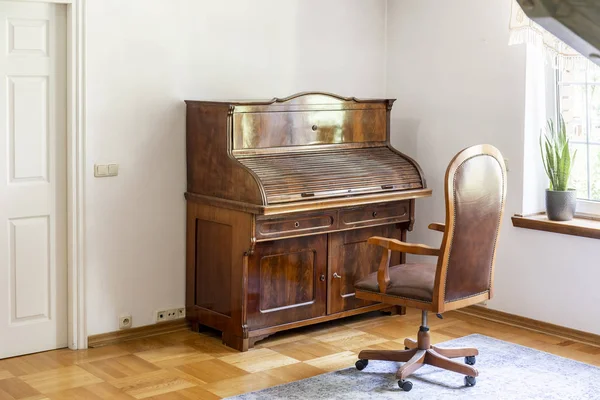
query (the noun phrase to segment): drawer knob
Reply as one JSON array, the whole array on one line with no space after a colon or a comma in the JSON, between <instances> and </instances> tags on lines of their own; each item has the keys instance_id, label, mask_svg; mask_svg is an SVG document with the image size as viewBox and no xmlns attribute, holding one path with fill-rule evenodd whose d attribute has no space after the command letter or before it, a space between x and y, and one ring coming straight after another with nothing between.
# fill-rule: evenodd
<instances>
[{"instance_id":1,"label":"drawer knob","mask_svg":"<svg viewBox=\"0 0 600 400\"><path fill-rule=\"evenodd\" d=\"M301 225L300 224L297 220L294 224L294 227L297 228Z\"/></svg>"},{"instance_id":2,"label":"drawer knob","mask_svg":"<svg viewBox=\"0 0 600 400\"><path fill-rule=\"evenodd\" d=\"M318 127L317 125L312 125L312 128L310 128L314 131L317 131Z\"/></svg>"},{"instance_id":3,"label":"drawer knob","mask_svg":"<svg viewBox=\"0 0 600 400\"><path fill-rule=\"evenodd\" d=\"M320 281L324 282L326 278L324 274L321 274L320 277Z\"/></svg>"},{"instance_id":4,"label":"drawer knob","mask_svg":"<svg viewBox=\"0 0 600 400\"><path fill-rule=\"evenodd\" d=\"M333 277L333 278L337 279L341 279L342 277L336 272L334 272Z\"/></svg>"},{"instance_id":5,"label":"drawer knob","mask_svg":"<svg viewBox=\"0 0 600 400\"><path fill-rule=\"evenodd\" d=\"M377 216L377 212L375 211L373 211L372 216L375 217Z\"/></svg>"}]
</instances>

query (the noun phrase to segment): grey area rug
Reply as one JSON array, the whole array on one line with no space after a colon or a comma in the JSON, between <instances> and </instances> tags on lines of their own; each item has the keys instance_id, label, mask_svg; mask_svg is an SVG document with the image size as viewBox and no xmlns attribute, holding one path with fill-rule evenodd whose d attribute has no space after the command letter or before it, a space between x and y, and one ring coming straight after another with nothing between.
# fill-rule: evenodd
<instances>
[{"instance_id":1,"label":"grey area rug","mask_svg":"<svg viewBox=\"0 0 600 400\"><path fill-rule=\"evenodd\" d=\"M333 372L286 384L230 398L238 400L271 399L307 399L432 399L436 400L447 399L578 399L600 399L600 368L526 347L502 341L478 334L474 334L440 344L440 347L478 347L479 353L475 367L480 371L475 387L464 387L464 376L425 365L408 379L414 384L411 392L404 392L398 387L395 375L400 363L377 361L370 361L368 366L362 371L351 368Z\"/></svg>"}]
</instances>

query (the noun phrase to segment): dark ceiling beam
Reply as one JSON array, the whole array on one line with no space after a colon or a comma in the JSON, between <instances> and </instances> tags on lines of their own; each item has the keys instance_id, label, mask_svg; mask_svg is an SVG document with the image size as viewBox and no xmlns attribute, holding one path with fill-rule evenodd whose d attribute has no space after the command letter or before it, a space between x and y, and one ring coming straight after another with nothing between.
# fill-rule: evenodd
<instances>
[{"instance_id":1,"label":"dark ceiling beam","mask_svg":"<svg viewBox=\"0 0 600 400\"><path fill-rule=\"evenodd\" d=\"M527 16L596 64L600 65L600 0L517 0Z\"/></svg>"}]
</instances>

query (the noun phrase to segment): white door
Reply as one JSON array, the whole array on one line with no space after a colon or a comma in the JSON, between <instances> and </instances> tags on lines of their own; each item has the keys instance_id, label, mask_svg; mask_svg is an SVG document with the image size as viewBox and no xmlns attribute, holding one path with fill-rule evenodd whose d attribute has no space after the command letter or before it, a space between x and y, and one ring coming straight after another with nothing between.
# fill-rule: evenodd
<instances>
[{"instance_id":1,"label":"white door","mask_svg":"<svg viewBox=\"0 0 600 400\"><path fill-rule=\"evenodd\" d=\"M67 300L66 119L66 9L64 5L2 0L0 4L0 358L64 347L67 345Z\"/></svg>"}]
</instances>

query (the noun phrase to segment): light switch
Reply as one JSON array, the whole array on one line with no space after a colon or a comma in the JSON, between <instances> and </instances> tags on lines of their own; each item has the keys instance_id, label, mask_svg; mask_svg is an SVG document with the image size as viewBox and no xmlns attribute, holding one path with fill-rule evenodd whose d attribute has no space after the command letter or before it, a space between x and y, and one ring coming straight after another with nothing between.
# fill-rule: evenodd
<instances>
[{"instance_id":1,"label":"light switch","mask_svg":"<svg viewBox=\"0 0 600 400\"><path fill-rule=\"evenodd\" d=\"M108 166L106 165L96 164L95 167L95 177L104 177L108 176Z\"/></svg>"},{"instance_id":2,"label":"light switch","mask_svg":"<svg viewBox=\"0 0 600 400\"><path fill-rule=\"evenodd\" d=\"M119 164L109 164L108 167L108 176L117 176L118 174L119 168Z\"/></svg>"}]
</instances>

